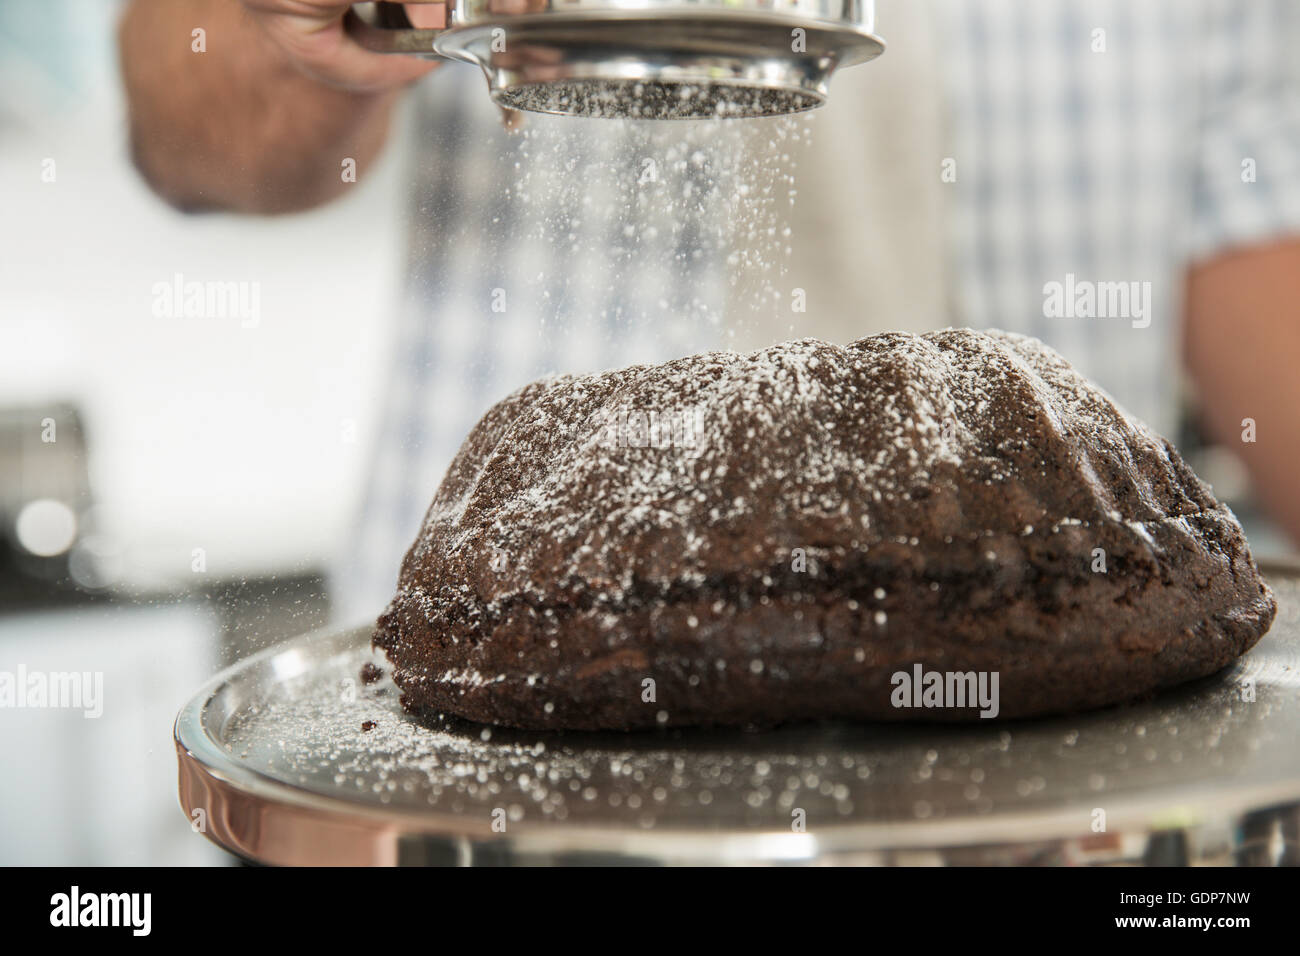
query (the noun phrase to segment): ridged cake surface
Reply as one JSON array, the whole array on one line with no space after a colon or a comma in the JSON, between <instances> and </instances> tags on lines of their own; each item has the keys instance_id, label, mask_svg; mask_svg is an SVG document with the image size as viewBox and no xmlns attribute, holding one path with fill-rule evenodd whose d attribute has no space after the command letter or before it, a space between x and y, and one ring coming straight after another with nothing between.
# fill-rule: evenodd
<instances>
[{"instance_id":1,"label":"ridged cake surface","mask_svg":"<svg viewBox=\"0 0 1300 956\"><path fill-rule=\"evenodd\" d=\"M1108 705L1216 671L1248 649L1267 630L1276 609L1235 518L1165 440L1128 416L1054 352L1032 338L994 331L946 330L922 335L886 333L841 346L803 339L748 354L715 352L592 375L551 377L528 385L497 404L473 429L438 489L373 641L387 652L407 706L517 727L597 729L699 724L762 725L812 718L969 719L975 708L898 706L899 673L998 673L999 717L1031 716Z\"/></svg>"}]
</instances>

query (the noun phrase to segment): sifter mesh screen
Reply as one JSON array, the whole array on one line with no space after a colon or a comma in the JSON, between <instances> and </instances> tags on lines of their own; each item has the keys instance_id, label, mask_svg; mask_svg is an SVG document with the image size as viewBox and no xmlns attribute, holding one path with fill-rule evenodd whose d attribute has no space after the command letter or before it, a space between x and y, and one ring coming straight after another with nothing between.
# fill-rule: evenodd
<instances>
[{"instance_id":1,"label":"sifter mesh screen","mask_svg":"<svg viewBox=\"0 0 1300 956\"><path fill-rule=\"evenodd\" d=\"M591 78L513 85L496 91L494 97L501 106L525 111L591 117L641 118L648 119L742 118L780 115L806 111L823 105L824 97L818 93L735 83L708 83L667 81L613 80Z\"/></svg>"}]
</instances>

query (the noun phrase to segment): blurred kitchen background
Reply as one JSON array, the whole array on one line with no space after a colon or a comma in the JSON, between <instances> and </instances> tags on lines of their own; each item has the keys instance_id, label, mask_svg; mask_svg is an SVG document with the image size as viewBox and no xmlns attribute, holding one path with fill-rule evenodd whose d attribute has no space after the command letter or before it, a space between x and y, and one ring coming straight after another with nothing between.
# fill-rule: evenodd
<instances>
[{"instance_id":1,"label":"blurred kitchen background","mask_svg":"<svg viewBox=\"0 0 1300 956\"><path fill-rule=\"evenodd\" d=\"M118 4L100 0L5 1L0 12L0 241L0 670L103 671L105 703L98 720L70 710L0 709L0 864L226 863L230 860L191 831L176 802L173 716L200 684L229 662L290 635L341 622L332 620L322 572L330 556L346 544L378 411L382 360L391 346L403 258L404 161L413 151L393 147L344 200L307 214L257 220L175 213L149 192L130 164L114 41ZM261 320L156 318L152 313L153 287L179 275L215 280L259 277ZM1190 423L1175 440L1245 520L1260 558L1285 553L1285 540L1257 517L1242 470L1228 453L1201 446Z\"/></svg>"},{"instance_id":2,"label":"blurred kitchen background","mask_svg":"<svg viewBox=\"0 0 1300 956\"><path fill-rule=\"evenodd\" d=\"M103 671L103 717L85 720L78 711L0 709L0 864L118 864L218 862L224 857L190 829L177 804L171 729L176 712L203 681L237 657L330 620L321 569L328 554L345 540L377 409L379 359L386 351L402 259L398 148L345 200L309 214L238 224L226 215L181 216L151 194L130 165L114 39L119 4L96 0L0 3L0 283L0 671ZM259 278L262 321L253 328L233 319L161 319L151 315L152 287L178 274L206 279Z\"/></svg>"}]
</instances>

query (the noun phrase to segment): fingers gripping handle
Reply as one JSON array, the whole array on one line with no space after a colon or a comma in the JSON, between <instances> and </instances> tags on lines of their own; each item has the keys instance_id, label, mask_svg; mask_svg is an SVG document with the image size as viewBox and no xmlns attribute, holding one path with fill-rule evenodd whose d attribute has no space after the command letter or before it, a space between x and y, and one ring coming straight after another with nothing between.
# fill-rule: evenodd
<instances>
[{"instance_id":1,"label":"fingers gripping handle","mask_svg":"<svg viewBox=\"0 0 1300 956\"><path fill-rule=\"evenodd\" d=\"M404 0L405 3L416 3L432 7L434 13L442 12L441 26L432 28L418 28L412 27L401 3L387 2L359 3L350 8L344 17L344 28L348 35L361 46L374 52L389 54L412 54L430 58L440 58L433 48L434 41L446 28L447 0Z\"/></svg>"}]
</instances>

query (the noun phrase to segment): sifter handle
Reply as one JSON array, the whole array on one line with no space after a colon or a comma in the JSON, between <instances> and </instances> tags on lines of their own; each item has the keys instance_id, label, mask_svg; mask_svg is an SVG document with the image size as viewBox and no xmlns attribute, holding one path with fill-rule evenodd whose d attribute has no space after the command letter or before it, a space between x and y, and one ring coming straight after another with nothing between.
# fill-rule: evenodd
<instances>
[{"instance_id":1,"label":"sifter handle","mask_svg":"<svg viewBox=\"0 0 1300 956\"><path fill-rule=\"evenodd\" d=\"M433 48L434 40L446 29L448 0L403 0L407 3L416 3L441 7L443 14L443 25L438 28L413 28L402 7L402 3L392 2L358 3L349 8L344 18L344 29L351 38L364 48L377 53L417 55L426 58L442 58Z\"/></svg>"}]
</instances>

